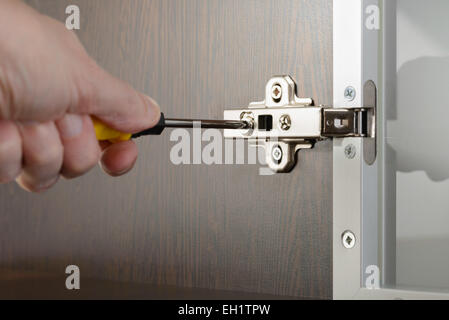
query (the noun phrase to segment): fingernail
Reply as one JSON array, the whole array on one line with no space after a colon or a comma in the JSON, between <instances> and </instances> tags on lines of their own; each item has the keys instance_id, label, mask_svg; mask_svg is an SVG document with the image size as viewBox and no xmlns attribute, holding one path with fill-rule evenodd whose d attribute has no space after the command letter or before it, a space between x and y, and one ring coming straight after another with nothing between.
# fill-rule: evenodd
<instances>
[{"instance_id":1,"label":"fingernail","mask_svg":"<svg viewBox=\"0 0 449 320\"><path fill-rule=\"evenodd\" d=\"M37 192L42 192L47 190L55 184L59 179L59 175L47 181L42 183L37 186Z\"/></svg>"},{"instance_id":2,"label":"fingernail","mask_svg":"<svg viewBox=\"0 0 449 320\"><path fill-rule=\"evenodd\" d=\"M160 112L160 108L158 104L155 100L148 96L145 96L146 100L148 101L150 117L153 119L155 119L155 124L159 120L161 111Z\"/></svg>"},{"instance_id":3,"label":"fingernail","mask_svg":"<svg viewBox=\"0 0 449 320\"><path fill-rule=\"evenodd\" d=\"M81 134L83 127L83 117L79 115L71 114L66 114L62 120L58 123L59 130L62 138L65 139L69 139L77 136Z\"/></svg>"},{"instance_id":4,"label":"fingernail","mask_svg":"<svg viewBox=\"0 0 449 320\"><path fill-rule=\"evenodd\" d=\"M36 193L40 193L44 192L54 185L58 180L59 179L59 175L50 179L46 181L35 184L34 183L29 181L30 179L26 174L22 174L17 178L16 179L17 184L27 191Z\"/></svg>"}]
</instances>

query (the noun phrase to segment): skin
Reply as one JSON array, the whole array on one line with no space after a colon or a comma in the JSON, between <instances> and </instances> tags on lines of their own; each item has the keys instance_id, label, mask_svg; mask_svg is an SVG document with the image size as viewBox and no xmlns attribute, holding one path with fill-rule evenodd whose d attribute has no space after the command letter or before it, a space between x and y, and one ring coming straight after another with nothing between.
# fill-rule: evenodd
<instances>
[{"instance_id":1,"label":"skin","mask_svg":"<svg viewBox=\"0 0 449 320\"><path fill-rule=\"evenodd\" d=\"M154 126L159 121L160 110L156 102L103 70L90 58L74 33L67 30L63 24L39 13L17 0L0 0L0 183L7 183L15 180L23 189L33 192L42 192L53 186L61 176L69 179L81 176L87 172L99 162L105 172L113 176L120 176L131 170L137 158L137 148L134 142L130 141L114 144L97 142L91 118L96 117L111 127L120 131L134 133Z\"/></svg>"}]
</instances>

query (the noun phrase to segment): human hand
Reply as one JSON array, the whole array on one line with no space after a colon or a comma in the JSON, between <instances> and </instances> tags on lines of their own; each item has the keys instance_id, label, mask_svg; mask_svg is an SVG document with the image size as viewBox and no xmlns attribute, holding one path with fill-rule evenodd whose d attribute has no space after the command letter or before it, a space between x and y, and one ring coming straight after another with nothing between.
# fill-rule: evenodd
<instances>
[{"instance_id":1,"label":"human hand","mask_svg":"<svg viewBox=\"0 0 449 320\"><path fill-rule=\"evenodd\" d=\"M113 77L99 67L88 55L74 33L67 30L63 24L40 14L19 1L13 0L1 0L0 5L0 183L5 183L15 180L24 189L34 192L44 191L54 185L61 175L67 178L77 177L87 172L101 159L102 169L114 177L128 172L133 166L137 157L137 148L133 141L121 142L113 145L106 143L98 144L91 119L92 115L112 128L124 132L134 133L154 126L159 120L160 110L157 104L148 97L134 90L123 82Z\"/></svg>"}]
</instances>

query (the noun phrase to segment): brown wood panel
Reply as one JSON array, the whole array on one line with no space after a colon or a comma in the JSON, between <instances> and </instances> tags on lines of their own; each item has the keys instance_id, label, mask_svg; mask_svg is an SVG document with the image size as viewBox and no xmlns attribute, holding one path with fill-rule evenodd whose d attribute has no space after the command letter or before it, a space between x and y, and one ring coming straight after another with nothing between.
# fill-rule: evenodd
<instances>
[{"instance_id":1,"label":"brown wood panel","mask_svg":"<svg viewBox=\"0 0 449 320\"><path fill-rule=\"evenodd\" d=\"M61 181L55 188L43 195L26 194L14 185L0 186L0 267L16 269L63 273L66 265L75 264L81 268L81 277L166 286L236 291L285 296L331 298L331 267L332 165L331 142L320 143L313 151L301 152L293 173L264 177L258 175L258 166L229 165L215 166L198 165L176 166L168 160L172 145L168 132L160 137L139 140L140 157L133 172L125 177L114 179L106 176L98 169L75 181ZM290 74L298 81L298 95L313 97L318 104L331 104L332 95L332 0L139 0L131 1L109 0L30 0L31 5L64 22L67 4L78 4L81 10L81 30L77 32L88 51L105 69L158 100L167 116L221 118L225 107L246 106L249 102L263 99L265 82L273 75Z\"/></svg>"}]
</instances>

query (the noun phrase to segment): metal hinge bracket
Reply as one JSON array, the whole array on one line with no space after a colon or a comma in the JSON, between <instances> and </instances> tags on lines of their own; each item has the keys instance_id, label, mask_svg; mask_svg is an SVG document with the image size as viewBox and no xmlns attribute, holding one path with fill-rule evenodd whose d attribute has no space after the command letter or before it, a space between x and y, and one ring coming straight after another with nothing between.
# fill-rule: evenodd
<instances>
[{"instance_id":1,"label":"metal hinge bracket","mask_svg":"<svg viewBox=\"0 0 449 320\"><path fill-rule=\"evenodd\" d=\"M294 166L296 162L295 155L298 150L305 149L311 149L319 141L331 138L357 137L364 138L375 138L375 106L352 108L335 108L313 105L313 100L309 98L298 98L296 94L296 84L290 76L279 76L269 80L266 86L265 101L251 103L247 109L229 110L224 111L224 119L231 120L243 120L250 123L250 129L238 130L224 130L224 137L230 139L247 139L250 144L265 148L267 165L275 172L289 172Z\"/></svg>"}]
</instances>

